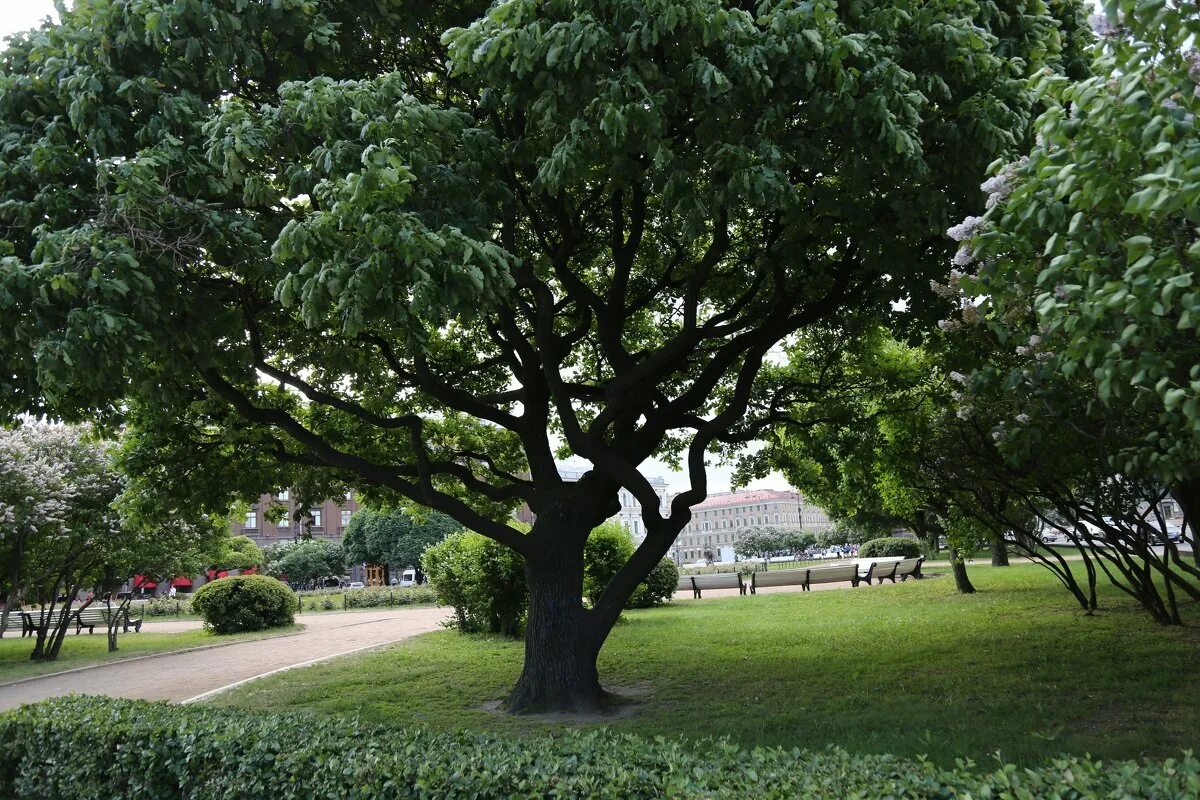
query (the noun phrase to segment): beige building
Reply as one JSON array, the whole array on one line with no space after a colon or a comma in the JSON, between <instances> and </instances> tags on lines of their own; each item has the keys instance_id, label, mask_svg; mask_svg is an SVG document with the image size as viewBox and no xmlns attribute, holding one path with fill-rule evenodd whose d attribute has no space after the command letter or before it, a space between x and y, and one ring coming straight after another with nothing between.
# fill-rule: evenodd
<instances>
[{"instance_id":1,"label":"beige building","mask_svg":"<svg viewBox=\"0 0 1200 800\"><path fill-rule=\"evenodd\" d=\"M802 495L795 491L757 489L712 494L704 501L692 507L692 519L678 536L671 552L676 563L692 563L706 560L705 551L711 551L714 559L720 561L732 560L734 546L740 534L749 528L764 527L802 530L815 533L830 529L833 524L823 510L806 502Z\"/></svg>"}]
</instances>

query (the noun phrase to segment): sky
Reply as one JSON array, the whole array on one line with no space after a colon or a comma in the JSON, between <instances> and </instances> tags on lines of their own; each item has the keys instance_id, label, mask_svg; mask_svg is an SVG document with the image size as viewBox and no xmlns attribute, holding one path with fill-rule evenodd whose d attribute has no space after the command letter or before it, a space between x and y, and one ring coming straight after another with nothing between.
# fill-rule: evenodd
<instances>
[{"instance_id":1,"label":"sky","mask_svg":"<svg viewBox=\"0 0 1200 800\"><path fill-rule=\"evenodd\" d=\"M12 33L37 27L46 16L57 17L52 0L0 0L0 38L6 38ZM661 477L665 479L672 494L690 487L685 474L674 472L666 465L656 461L647 461L639 468L646 477ZM713 465L708 468L709 494L730 490L732 467ZM788 489L787 481L780 475L774 474L760 481L752 482L748 488ZM577 460L570 462L570 466L586 468L586 463Z\"/></svg>"},{"instance_id":2,"label":"sky","mask_svg":"<svg viewBox=\"0 0 1200 800\"><path fill-rule=\"evenodd\" d=\"M52 0L0 0L0 38L5 38L15 32L25 30L39 26L40 22L48 16L57 17Z\"/></svg>"}]
</instances>

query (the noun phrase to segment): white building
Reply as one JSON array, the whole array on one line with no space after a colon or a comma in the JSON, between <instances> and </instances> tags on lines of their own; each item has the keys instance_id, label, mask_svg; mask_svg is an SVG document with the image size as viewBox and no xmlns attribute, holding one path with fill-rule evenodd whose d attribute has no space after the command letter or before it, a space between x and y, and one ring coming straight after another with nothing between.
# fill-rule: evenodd
<instances>
[{"instance_id":1,"label":"white building","mask_svg":"<svg viewBox=\"0 0 1200 800\"><path fill-rule=\"evenodd\" d=\"M645 526L642 517L642 505L627 489L620 489L619 496L621 507L619 512L611 518L620 521L630 533L636 546L641 544L646 534ZM660 476L646 477L659 499L659 510L661 514L667 515L669 507L668 486L664 478ZM589 470L580 468L557 465L559 473L563 480L573 482L578 480ZM535 517L527 506L522 506L515 514L517 519L532 524Z\"/></svg>"}]
</instances>

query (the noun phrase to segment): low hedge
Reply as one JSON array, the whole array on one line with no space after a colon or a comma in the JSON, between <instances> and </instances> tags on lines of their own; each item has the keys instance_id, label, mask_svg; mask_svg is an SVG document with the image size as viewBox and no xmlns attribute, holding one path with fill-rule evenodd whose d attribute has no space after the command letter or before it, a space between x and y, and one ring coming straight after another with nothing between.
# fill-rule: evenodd
<instances>
[{"instance_id":1,"label":"low hedge","mask_svg":"<svg viewBox=\"0 0 1200 800\"><path fill-rule=\"evenodd\" d=\"M192 609L204 619L206 627L219 634L253 631L292 624L297 607L297 598L288 586L275 578L259 575L244 575L224 578L205 584L192 597Z\"/></svg>"},{"instance_id":2,"label":"low hedge","mask_svg":"<svg viewBox=\"0 0 1200 800\"><path fill-rule=\"evenodd\" d=\"M47 701L0 715L0 797L15 800L67 800L122 797L161 798L354 798L368 800L387 798L748 798L971 798L975 800L1031 800L1035 798L1180 798L1200 795L1200 761L1191 755L1160 761L1100 762L1064 756L1032 769L1006 765L982 769L968 763L951 768L884 755L853 755L834 747L819 752L768 748L744 749L725 740L690 743L600 731L556 733L553 737L504 738L463 733L431 733L416 729L381 729L345 719L169 705L162 703L79 696Z\"/></svg>"},{"instance_id":3,"label":"low hedge","mask_svg":"<svg viewBox=\"0 0 1200 800\"><path fill-rule=\"evenodd\" d=\"M897 537L884 537L871 540L865 543L859 548L858 558L900 557L905 558L915 558L921 555L920 546L917 540L911 538Z\"/></svg>"},{"instance_id":4,"label":"low hedge","mask_svg":"<svg viewBox=\"0 0 1200 800\"><path fill-rule=\"evenodd\" d=\"M344 591L344 606L348 609L377 608L421 604L434 604L437 600L436 592L430 587L426 585L400 588L368 588Z\"/></svg>"},{"instance_id":5,"label":"low hedge","mask_svg":"<svg viewBox=\"0 0 1200 800\"><path fill-rule=\"evenodd\" d=\"M182 598L157 597L148 600L141 604L141 612L147 617L177 616L191 614L192 610L190 599Z\"/></svg>"}]
</instances>

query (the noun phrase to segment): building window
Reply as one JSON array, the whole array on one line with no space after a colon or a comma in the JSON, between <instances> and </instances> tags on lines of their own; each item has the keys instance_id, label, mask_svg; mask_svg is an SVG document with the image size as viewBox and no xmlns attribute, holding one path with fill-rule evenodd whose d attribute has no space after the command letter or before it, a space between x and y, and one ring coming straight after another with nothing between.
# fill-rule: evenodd
<instances>
[{"instance_id":1,"label":"building window","mask_svg":"<svg viewBox=\"0 0 1200 800\"><path fill-rule=\"evenodd\" d=\"M704 524L704 530L706 531L710 529L710 523L706 521Z\"/></svg>"},{"instance_id":2,"label":"building window","mask_svg":"<svg viewBox=\"0 0 1200 800\"><path fill-rule=\"evenodd\" d=\"M347 510L341 510L341 523L342 527L348 526L351 516L351 511Z\"/></svg>"},{"instance_id":3,"label":"building window","mask_svg":"<svg viewBox=\"0 0 1200 800\"><path fill-rule=\"evenodd\" d=\"M278 528L283 529L290 529L290 518L284 516L278 523Z\"/></svg>"},{"instance_id":4,"label":"building window","mask_svg":"<svg viewBox=\"0 0 1200 800\"><path fill-rule=\"evenodd\" d=\"M250 529L257 529L257 513L254 509L247 513L244 527Z\"/></svg>"},{"instance_id":5,"label":"building window","mask_svg":"<svg viewBox=\"0 0 1200 800\"><path fill-rule=\"evenodd\" d=\"M322 527L323 523L322 516L322 509L316 508L310 510L310 514L312 522L312 526L317 527Z\"/></svg>"},{"instance_id":6,"label":"building window","mask_svg":"<svg viewBox=\"0 0 1200 800\"><path fill-rule=\"evenodd\" d=\"M280 501L288 501L290 498L290 491L286 489L279 491L276 495L276 499Z\"/></svg>"},{"instance_id":7,"label":"building window","mask_svg":"<svg viewBox=\"0 0 1200 800\"><path fill-rule=\"evenodd\" d=\"M776 513L775 516L775 522L778 523L781 521L780 514Z\"/></svg>"}]
</instances>

